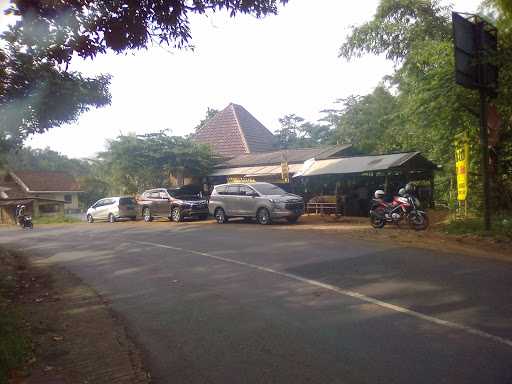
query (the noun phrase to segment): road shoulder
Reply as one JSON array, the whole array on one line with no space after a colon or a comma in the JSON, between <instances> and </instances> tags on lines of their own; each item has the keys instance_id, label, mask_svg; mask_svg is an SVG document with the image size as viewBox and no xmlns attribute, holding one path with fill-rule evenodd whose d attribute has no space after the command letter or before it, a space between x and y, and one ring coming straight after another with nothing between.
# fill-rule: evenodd
<instances>
[{"instance_id":1,"label":"road shoulder","mask_svg":"<svg viewBox=\"0 0 512 384\"><path fill-rule=\"evenodd\" d=\"M92 384L115 383L146 384L150 382L149 374L145 371L138 348L130 339L122 323L109 308L108 304L93 290L64 268L47 263L43 259L33 262L23 255L17 259L20 264L17 273L16 304L20 309L32 342L33 355L27 362L26 367L12 378L12 383L36 384L55 383L88 383Z\"/></svg>"},{"instance_id":2,"label":"road shoulder","mask_svg":"<svg viewBox=\"0 0 512 384\"><path fill-rule=\"evenodd\" d=\"M451 235L440 232L434 227L424 231L414 231L407 227L401 228L394 226L387 226L382 229L375 229L370 226L367 218L349 217L342 217L336 220L334 217L314 215L304 215L296 225L282 224L275 225L275 229L306 231L318 231L338 236L348 237L373 242L384 242L398 246L421 248L446 253L455 253L464 255L508 262L512 262L512 241L466 235Z\"/></svg>"}]
</instances>

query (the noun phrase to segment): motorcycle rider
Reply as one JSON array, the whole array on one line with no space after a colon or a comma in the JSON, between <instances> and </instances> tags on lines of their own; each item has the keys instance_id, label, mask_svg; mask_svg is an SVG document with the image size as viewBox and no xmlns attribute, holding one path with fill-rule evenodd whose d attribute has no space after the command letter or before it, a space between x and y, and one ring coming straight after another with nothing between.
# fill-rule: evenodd
<instances>
[{"instance_id":1,"label":"motorcycle rider","mask_svg":"<svg viewBox=\"0 0 512 384\"><path fill-rule=\"evenodd\" d=\"M22 227L23 229L28 228L33 228L32 220L30 216L27 216L25 212L27 206L23 205L18 205L16 208L16 224Z\"/></svg>"},{"instance_id":2,"label":"motorcycle rider","mask_svg":"<svg viewBox=\"0 0 512 384\"><path fill-rule=\"evenodd\" d=\"M25 209L26 209L25 205L17 205L16 210L15 217L16 215L16 221L17 225L23 226L25 215Z\"/></svg>"}]
</instances>

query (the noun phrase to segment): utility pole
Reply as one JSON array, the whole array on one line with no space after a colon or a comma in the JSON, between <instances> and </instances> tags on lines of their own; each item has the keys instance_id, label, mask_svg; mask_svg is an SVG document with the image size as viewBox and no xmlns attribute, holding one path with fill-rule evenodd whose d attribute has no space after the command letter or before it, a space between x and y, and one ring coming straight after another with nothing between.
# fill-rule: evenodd
<instances>
[{"instance_id":1,"label":"utility pole","mask_svg":"<svg viewBox=\"0 0 512 384\"><path fill-rule=\"evenodd\" d=\"M480 90L480 136L481 158L481 166L483 182L483 194L484 216L484 226L485 230L491 230L490 197L490 189L489 166L488 137L487 108L487 93L486 89L482 88Z\"/></svg>"}]
</instances>

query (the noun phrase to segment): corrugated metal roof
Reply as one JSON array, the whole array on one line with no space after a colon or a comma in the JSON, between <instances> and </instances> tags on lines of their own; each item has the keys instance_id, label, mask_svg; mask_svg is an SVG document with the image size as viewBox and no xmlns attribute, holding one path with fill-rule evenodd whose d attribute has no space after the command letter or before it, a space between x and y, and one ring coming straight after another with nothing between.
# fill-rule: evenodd
<instances>
[{"instance_id":1,"label":"corrugated metal roof","mask_svg":"<svg viewBox=\"0 0 512 384\"><path fill-rule=\"evenodd\" d=\"M311 158L319 159L326 159L335 155L339 155L352 150L352 145L348 144L344 145L327 146L312 148L302 148L283 150L279 150L268 152L243 154L236 156L236 157L225 162L221 165L223 168L232 167L237 167L279 164L285 156L289 164L290 163L294 163L303 162Z\"/></svg>"},{"instance_id":2,"label":"corrugated metal roof","mask_svg":"<svg viewBox=\"0 0 512 384\"><path fill-rule=\"evenodd\" d=\"M386 170L395 168L399 168L414 158L419 161L413 165L419 170L424 169L435 169L436 165L423 157L420 152L409 152L405 153L400 153L383 155L365 156L359 156L331 159L317 160L302 173L305 163L289 164L289 170L290 174L300 173L301 176L313 176L333 174L347 174ZM281 165L272 165L270 166L261 166L243 167L225 168L214 171L210 176L232 176L236 175L249 176L257 176L281 174Z\"/></svg>"},{"instance_id":3,"label":"corrugated metal roof","mask_svg":"<svg viewBox=\"0 0 512 384\"><path fill-rule=\"evenodd\" d=\"M393 168L399 167L409 160L418 155L420 155L420 152L410 152L406 153L401 153L384 155L368 156L362 156L322 160L316 161L302 176L314 176L332 174L342 174L359 173L373 171L387 170Z\"/></svg>"},{"instance_id":4,"label":"corrugated metal roof","mask_svg":"<svg viewBox=\"0 0 512 384\"><path fill-rule=\"evenodd\" d=\"M275 175L281 173L281 165L274 165L272 166L261 166L245 167L227 168L215 170L210 176L233 176L237 175L246 176L254 176ZM295 173L302 169L303 164L289 164L289 173Z\"/></svg>"}]
</instances>

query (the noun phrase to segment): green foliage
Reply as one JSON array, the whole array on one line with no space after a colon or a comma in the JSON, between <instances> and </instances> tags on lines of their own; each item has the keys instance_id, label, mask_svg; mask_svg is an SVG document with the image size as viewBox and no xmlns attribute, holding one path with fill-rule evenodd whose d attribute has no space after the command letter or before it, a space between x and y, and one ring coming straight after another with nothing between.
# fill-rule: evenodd
<instances>
[{"instance_id":1,"label":"green foliage","mask_svg":"<svg viewBox=\"0 0 512 384\"><path fill-rule=\"evenodd\" d=\"M30 345L26 336L22 329L22 320L20 315L11 309L7 308L0 297L0 309L2 312L2 316L0 316L0 383L7 383L8 375L11 370L21 366L30 349Z\"/></svg>"},{"instance_id":2,"label":"green foliage","mask_svg":"<svg viewBox=\"0 0 512 384\"><path fill-rule=\"evenodd\" d=\"M16 276L15 271L16 263L12 260L13 256L0 248L0 350L0 383L7 383L9 372L13 369L20 367L30 352L30 342L26 331L23 326L23 322L21 316L12 303L6 299L11 298L16 288Z\"/></svg>"},{"instance_id":3,"label":"green foliage","mask_svg":"<svg viewBox=\"0 0 512 384\"><path fill-rule=\"evenodd\" d=\"M92 107L100 107L110 103L109 76L103 75L93 78L86 77L77 72L67 72L68 66L74 56L94 59L97 54L112 50L119 53L129 49L147 48L152 43L166 43L178 48L190 47L191 34L189 20L190 15L227 10L232 17L238 14L249 14L259 17L277 13L278 4L285 4L288 0L177 0L169 2L154 0L135 3L127 0L95 1L70 0L54 1L36 1L12 0L6 13L18 17L18 21L1 36L6 49L0 49L0 155L4 156L9 150L20 147L27 137L76 120L80 114Z\"/></svg>"},{"instance_id":4,"label":"green foliage","mask_svg":"<svg viewBox=\"0 0 512 384\"><path fill-rule=\"evenodd\" d=\"M204 127L207 122L212 118L219 112L217 109L211 108L208 107L204 119L202 119L198 125L194 128L194 132L196 132L197 133L200 129Z\"/></svg>"},{"instance_id":5,"label":"green foliage","mask_svg":"<svg viewBox=\"0 0 512 384\"><path fill-rule=\"evenodd\" d=\"M37 56L42 56L58 63L69 63L74 54L86 58L93 58L99 53L104 53L109 49L119 53L128 49L138 49L145 48L152 43L160 44L165 43L178 48L190 46L191 33L189 19L190 15L227 10L232 17L238 14L249 14L259 17L277 13L278 3L285 4L288 0L175 0L171 1L149 0L142 2L135 2L128 0L111 0L107 1L93 0L30 1L20 0L11 0L11 6L8 12L22 17L16 27L21 33L19 43L28 48Z\"/></svg>"},{"instance_id":6,"label":"green foliage","mask_svg":"<svg viewBox=\"0 0 512 384\"><path fill-rule=\"evenodd\" d=\"M481 203L479 136L479 98L477 92L465 89L455 83L454 74L454 58L449 7L440 6L438 0L381 0L376 14L372 20L354 29L340 49L340 56L350 59L366 53L383 54L396 63L395 72L391 77L394 92L375 94L343 100L345 107L338 119L337 136L343 141L354 140L354 144L371 151L376 145L371 138L384 142L379 151L406 150L420 150L428 157L444 167L437 175L439 199L448 200L454 175L453 142L455 134L466 131L470 139L470 207L478 209ZM492 133L491 157L493 161L492 173L495 209L510 209L512 198L512 48L512 31L504 27L512 24L508 7L499 0L489 0L499 8L494 15L499 29L499 53L496 59L500 67L500 91L497 99L493 101L501 117L501 127Z\"/></svg>"},{"instance_id":7,"label":"green foliage","mask_svg":"<svg viewBox=\"0 0 512 384\"><path fill-rule=\"evenodd\" d=\"M352 32L340 49L339 55L348 59L361 56L366 53L377 54L385 54L388 59L399 62L407 58L414 49L417 42L428 40L446 40L450 38L451 34L449 7L441 6L439 0L381 0L373 19L357 27L352 27Z\"/></svg>"},{"instance_id":8,"label":"green foliage","mask_svg":"<svg viewBox=\"0 0 512 384\"><path fill-rule=\"evenodd\" d=\"M397 100L383 84L377 87L371 94L364 96L352 96L337 101L343 107L337 111L336 125L334 130L331 135L331 141L339 143L351 143L364 153L381 153L393 151L399 149L399 143L394 133L401 134L396 128L398 119L399 121Z\"/></svg>"},{"instance_id":9,"label":"green foliage","mask_svg":"<svg viewBox=\"0 0 512 384\"><path fill-rule=\"evenodd\" d=\"M504 238L512 241L512 216L501 215L493 219L491 231L485 231L483 220L479 218L470 218L462 220L453 220L443 226L442 230L448 234L461 235L475 235L493 237Z\"/></svg>"},{"instance_id":10,"label":"green foliage","mask_svg":"<svg viewBox=\"0 0 512 384\"><path fill-rule=\"evenodd\" d=\"M282 127L274 133L278 139L279 147L284 149L289 148L304 148L317 146L326 142L327 142L330 134L330 128L328 125L316 123L306 122L305 119L294 114L290 114L278 119Z\"/></svg>"},{"instance_id":11,"label":"green foliage","mask_svg":"<svg viewBox=\"0 0 512 384\"><path fill-rule=\"evenodd\" d=\"M121 194L128 194L140 192L145 189L159 187L168 185L171 173L180 170L184 170L186 174L193 176L200 176L208 173L214 163L213 154L208 146L197 144L186 138L169 136L165 131L143 135L121 135L115 140L109 142L107 151L100 154L99 172L102 176L103 180L108 181L113 188L112 193Z\"/></svg>"},{"instance_id":12,"label":"green foliage","mask_svg":"<svg viewBox=\"0 0 512 384\"><path fill-rule=\"evenodd\" d=\"M76 72L68 72L45 58L35 56L19 44L20 31L12 28L1 36L6 44L6 49L0 49L0 153L5 156L8 151L20 147L24 140L32 134L42 133L54 127L70 122L76 121L79 115L93 107L100 107L110 103L110 94L108 88L110 81L109 76L99 76L95 78L87 78Z\"/></svg>"},{"instance_id":13,"label":"green foliage","mask_svg":"<svg viewBox=\"0 0 512 384\"><path fill-rule=\"evenodd\" d=\"M14 170L54 171L59 171L68 173L76 177L82 177L91 174L92 170L92 166L88 161L77 159L73 159L54 151L49 148L41 149L34 149L25 147L18 150L10 152L7 157L7 166Z\"/></svg>"},{"instance_id":14,"label":"green foliage","mask_svg":"<svg viewBox=\"0 0 512 384\"><path fill-rule=\"evenodd\" d=\"M93 173L90 175L78 177L78 181L80 186L83 193L79 194L79 198L81 205L85 208L90 206L96 201L109 195L113 188L107 181L103 180L100 176L96 174L94 167L93 169Z\"/></svg>"},{"instance_id":15,"label":"green foliage","mask_svg":"<svg viewBox=\"0 0 512 384\"><path fill-rule=\"evenodd\" d=\"M74 217L62 215L45 215L34 219L34 225L49 224L75 224L82 221L79 219Z\"/></svg>"}]
</instances>

